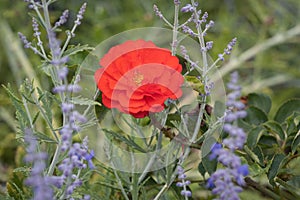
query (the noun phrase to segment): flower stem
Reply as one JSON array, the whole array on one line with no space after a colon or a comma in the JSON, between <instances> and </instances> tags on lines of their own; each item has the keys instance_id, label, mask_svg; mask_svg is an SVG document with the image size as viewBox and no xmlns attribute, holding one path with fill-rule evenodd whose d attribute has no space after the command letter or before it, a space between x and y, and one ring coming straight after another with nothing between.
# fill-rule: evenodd
<instances>
[{"instance_id":1,"label":"flower stem","mask_svg":"<svg viewBox=\"0 0 300 200\"><path fill-rule=\"evenodd\" d=\"M56 148L54 155L47 173L49 177L50 176L53 175L54 170L56 165L58 161L59 156L61 152L62 140L60 140L58 146Z\"/></svg>"},{"instance_id":2,"label":"flower stem","mask_svg":"<svg viewBox=\"0 0 300 200\"><path fill-rule=\"evenodd\" d=\"M173 56L177 55L176 54L177 45L178 41L177 40L179 23L178 20L179 9L179 5L176 4L175 7L174 23L173 26L173 33L172 46L171 44L172 48L172 52L171 50Z\"/></svg>"}]
</instances>

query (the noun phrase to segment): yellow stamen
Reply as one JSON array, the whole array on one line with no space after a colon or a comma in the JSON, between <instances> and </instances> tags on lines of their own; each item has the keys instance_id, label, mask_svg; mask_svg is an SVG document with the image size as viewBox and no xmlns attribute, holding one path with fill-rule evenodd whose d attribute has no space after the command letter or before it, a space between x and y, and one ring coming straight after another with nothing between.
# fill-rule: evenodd
<instances>
[{"instance_id":1,"label":"yellow stamen","mask_svg":"<svg viewBox=\"0 0 300 200\"><path fill-rule=\"evenodd\" d=\"M134 72L133 78L132 79L138 87L139 86L140 86L144 78L143 74L142 74L138 72Z\"/></svg>"}]
</instances>

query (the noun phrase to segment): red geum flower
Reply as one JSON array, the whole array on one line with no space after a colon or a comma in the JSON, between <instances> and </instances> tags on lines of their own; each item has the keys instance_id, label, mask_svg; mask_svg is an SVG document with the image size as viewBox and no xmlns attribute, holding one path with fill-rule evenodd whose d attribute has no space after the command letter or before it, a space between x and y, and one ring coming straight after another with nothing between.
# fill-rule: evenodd
<instances>
[{"instance_id":1,"label":"red geum flower","mask_svg":"<svg viewBox=\"0 0 300 200\"><path fill-rule=\"evenodd\" d=\"M100 60L100 66L103 66L95 72L95 79L98 87L102 94L102 103L109 108L116 108L124 113L130 114L137 118L142 118L150 114L148 112L161 112L164 108L164 102L169 98L174 100L179 98L182 94L181 86L184 81L183 77L181 74L182 67L179 62L179 60L176 56L172 56L170 50L157 47L152 41L137 40L135 41L129 41L111 48L107 54Z\"/></svg>"}]
</instances>

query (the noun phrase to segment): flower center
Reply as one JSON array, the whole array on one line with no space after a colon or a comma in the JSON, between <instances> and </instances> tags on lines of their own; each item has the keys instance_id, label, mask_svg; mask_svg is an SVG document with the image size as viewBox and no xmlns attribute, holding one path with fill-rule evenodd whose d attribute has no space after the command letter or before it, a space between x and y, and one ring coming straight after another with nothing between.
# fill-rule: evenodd
<instances>
[{"instance_id":1,"label":"flower center","mask_svg":"<svg viewBox=\"0 0 300 200\"><path fill-rule=\"evenodd\" d=\"M134 83L138 86L140 86L144 78L143 74L142 74L138 72L134 72L133 78L132 79Z\"/></svg>"}]
</instances>

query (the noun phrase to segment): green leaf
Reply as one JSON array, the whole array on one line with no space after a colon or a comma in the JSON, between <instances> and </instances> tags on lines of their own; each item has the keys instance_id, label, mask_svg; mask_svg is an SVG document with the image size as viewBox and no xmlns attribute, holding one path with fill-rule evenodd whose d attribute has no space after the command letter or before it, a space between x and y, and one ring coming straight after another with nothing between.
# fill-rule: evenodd
<instances>
[{"instance_id":1,"label":"green leaf","mask_svg":"<svg viewBox=\"0 0 300 200\"><path fill-rule=\"evenodd\" d=\"M205 177L206 172L207 172L205 168L204 167L204 166L202 162L200 162L198 166L198 170L202 176L203 177Z\"/></svg>"},{"instance_id":2,"label":"green leaf","mask_svg":"<svg viewBox=\"0 0 300 200\"><path fill-rule=\"evenodd\" d=\"M247 140L247 146L251 149L253 149L257 144L260 138L264 132L264 130L260 127L256 127L254 128L248 133Z\"/></svg>"},{"instance_id":3,"label":"green leaf","mask_svg":"<svg viewBox=\"0 0 300 200\"><path fill-rule=\"evenodd\" d=\"M270 97L264 94L258 93L250 93L248 96L247 100L247 104L250 106L254 106L262 110L266 113L269 113L270 110L272 105L272 102Z\"/></svg>"},{"instance_id":4,"label":"green leaf","mask_svg":"<svg viewBox=\"0 0 300 200\"><path fill-rule=\"evenodd\" d=\"M258 145L253 151L245 145L244 148L245 151L252 160L256 163L263 167L264 167L263 158L262 150L261 150Z\"/></svg>"},{"instance_id":5,"label":"green leaf","mask_svg":"<svg viewBox=\"0 0 300 200\"><path fill-rule=\"evenodd\" d=\"M115 138L116 139L127 144L130 148L136 149L141 152L146 153L146 151L141 147L133 141L132 140L127 138L121 134L120 133L116 133L112 131L110 131L106 129L102 129L105 133L109 134Z\"/></svg>"},{"instance_id":6,"label":"green leaf","mask_svg":"<svg viewBox=\"0 0 300 200\"><path fill-rule=\"evenodd\" d=\"M290 177L292 178L288 181L286 182L289 184L295 187L300 188L300 175L295 175L297 176Z\"/></svg>"},{"instance_id":7,"label":"green leaf","mask_svg":"<svg viewBox=\"0 0 300 200\"><path fill-rule=\"evenodd\" d=\"M288 117L286 118L288 119L286 119L284 124L287 126L286 131L288 136L295 135L298 131L300 128L299 126L300 124L299 122L297 122L297 118L300 116L300 112L294 112L293 114ZM295 123L299 123L297 124Z\"/></svg>"},{"instance_id":8,"label":"green leaf","mask_svg":"<svg viewBox=\"0 0 300 200\"><path fill-rule=\"evenodd\" d=\"M95 101L91 99L80 96L75 96L77 97L72 97L71 102L72 103L76 105L85 105L89 106L91 105L95 105L102 106L100 105L102 104L97 101Z\"/></svg>"},{"instance_id":9,"label":"green leaf","mask_svg":"<svg viewBox=\"0 0 300 200\"><path fill-rule=\"evenodd\" d=\"M299 146L300 142L300 129L299 131L295 137L292 143L292 153L294 154L297 150Z\"/></svg>"},{"instance_id":10,"label":"green leaf","mask_svg":"<svg viewBox=\"0 0 300 200\"><path fill-rule=\"evenodd\" d=\"M57 143L55 140L44 134L40 132L35 132L34 134L37 138L38 139L41 141L47 142L50 143Z\"/></svg>"},{"instance_id":11,"label":"green leaf","mask_svg":"<svg viewBox=\"0 0 300 200\"><path fill-rule=\"evenodd\" d=\"M38 111L33 118L32 123L33 124L35 124L36 120L37 120L40 113L40 111Z\"/></svg>"},{"instance_id":12,"label":"green leaf","mask_svg":"<svg viewBox=\"0 0 300 200\"><path fill-rule=\"evenodd\" d=\"M258 164L259 162L260 166L264 167L265 166L264 159L264 155L262 150L260 146L256 146L253 150L253 151L258 158L259 160Z\"/></svg>"},{"instance_id":13,"label":"green leaf","mask_svg":"<svg viewBox=\"0 0 300 200\"><path fill-rule=\"evenodd\" d=\"M226 111L226 106L223 102L219 101L216 101L213 107L213 110L214 116L218 117L222 117L224 114L225 109Z\"/></svg>"},{"instance_id":14,"label":"green leaf","mask_svg":"<svg viewBox=\"0 0 300 200\"><path fill-rule=\"evenodd\" d=\"M269 182L273 185L275 185L274 179L277 175L279 171L283 160L284 160L285 156L286 155L281 154L277 154L273 157L272 162L272 163L268 172L267 176L269 180Z\"/></svg>"},{"instance_id":15,"label":"green leaf","mask_svg":"<svg viewBox=\"0 0 300 200\"><path fill-rule=\"evenodd\" d=\"M69 48L64 52L63 56L69 56L79 53L77 52L88 51L92 51L95 49L92 47L87 46L89 45L82 45L78 44L77 46L71 45L69 45Z\"/></svg>"},{"instance_id":16,"label":"green leaf","mask_svg":"<svg viewBox=\"0 0 300 200\"><path fill-rule=\"evenodd\" d=\"M45 62L41 65L37 67L42 70L47 76L51 77L51 68L54 67L50 64L46 62Z\"/></svg>"},{"instance_id":17,"label":"green leaf","mask_svg":"<svg viewBox=\"0 0 300 200\"><path fill-rule=\"evenodd\" d=\"M30 174L31 168L27 166L23 166L25 167L19 167L14 169L13 171L14 173L19 172L20 172L26 175L27 176Z\"/></svg>"},{"instance_id":18,"label":"green leaf","mask_svg":"<svg viewBox=\"0 0 300 200\"><path fill-rule=\"evenodd\" d=\"M20 129L23 130L30 125L30 121L28 116L26 112L22 101L18 98L17 97L13 92L9 84L8 87L2 85L4 88L8 93L14 107L15 107L16 111L16 117L18 120L19 126L20 124Z\"/></svg>"},{"instance_id":19,"label":"green leaf","mask_svg":"<svg viewBox=\"0 0 300 200\"><path fill-rule=\"evenodd\" d=\"M174 199L183 200L184 200L184 198L181 194L181 190L183 189L177 186L176 187L176 183L172 183L171 186L171 190L172 188L171 192L172 191L174 195Z\"/></svg>"},{"instance_id":20,"label":"green leaf","mask_svg":"<svg viewBox=\"0 0 300 200\"><path fill-rule=\"evenodd\" d=\"M45 112L46 116L47 117L49 122L52 123L52 111L53 101L55 98L52 94L47 91L43 92L40 88L37 88L38 93L40 97L41 98L39 98L42 103L41 105Z\"/></svg>"},{"instance_id":21,"label":"green leaf","mask_svg":"<svg viewBox=\"0 0 300 200\"><path fill-rule=\"evenodd\" d=\"M211 175L212 173L216 171L217 165L217 160L215 159L211 160L209 159L209 155L206 155L206 156L202 158L201 163L198 165L202 164L206 172ZM198 171L202 174L204 171L201 172L200 170ZM198 168L199 170L199 165Z\"/></svg>"},{"instance_id":22,"label":"green leaf","mask_svg":"<svg viewBox=\"0 0 300 200\"><path fill-rule=\"evenodd\" d=\"M4 85L1 86L6 90L6 91L12 99L13 99L19 103L23 103L22 100L19 99L14 93L11 88L10 84L9 83L7 87Z\"/></svg>"},{"instance_id":23,"label":"green leaf","mask_svg":"<svg viewBox=\"0 0 300 200\"><path fill-rule=\"evenodd\" d=\"M247 113L247 117L243 120L250 124L257 125L259 125L267 121L268 119L268 118L265 112L259 108L252 106L250 106L246 109Z\"/></svg>"},{"instance_id":24,"label":"green leaf","mask_svg":"<svg viewBox=\"0 0 300 200\"><path fill-rule=\"evenodd\" d=\"M262 145L268 147L278 146L278 144L277 140L274 136L265 134L263 134L260 139L259 141L259 145Z\"/></svg>"},{"instance_id":25,"label":"green leaf","mask_svg":"<svg viewBox=\"0 0 300 200\"><path fill-rule=\"evenodd\" d=\"M284 120L297 111L300 112L300 99L291 99L282 104L278 110L274 118L274 120L280 123L284 122Z\"/></svg>"},{"instance_id":26,"label":"green leaf","mask_svg":"<svg viewBox=\"0 0 300 200\"><path fill-rule=\"evenodd\" d=\"M282 141L284 141L286 138L285 132L283 130L281 126L278 122L274 121L269 121L263 124L263 125L266 129L269 132L276 136L279 136Z\"/></svg>"},{"instance_id":27,"label":"green leaf","mask_svg":"<svg viewBox=\"0 0 300 200\"><path fill-rule=\"evenodd\" d=\"M192 76L186 75L188 76L185 76L186 81L187 81L189 86L193 88L192 89L200 93L200 94L204 94L205 93L204 88L204 86L201 80L199 80L196 76Z\"/></svg>"}]
</instances>

